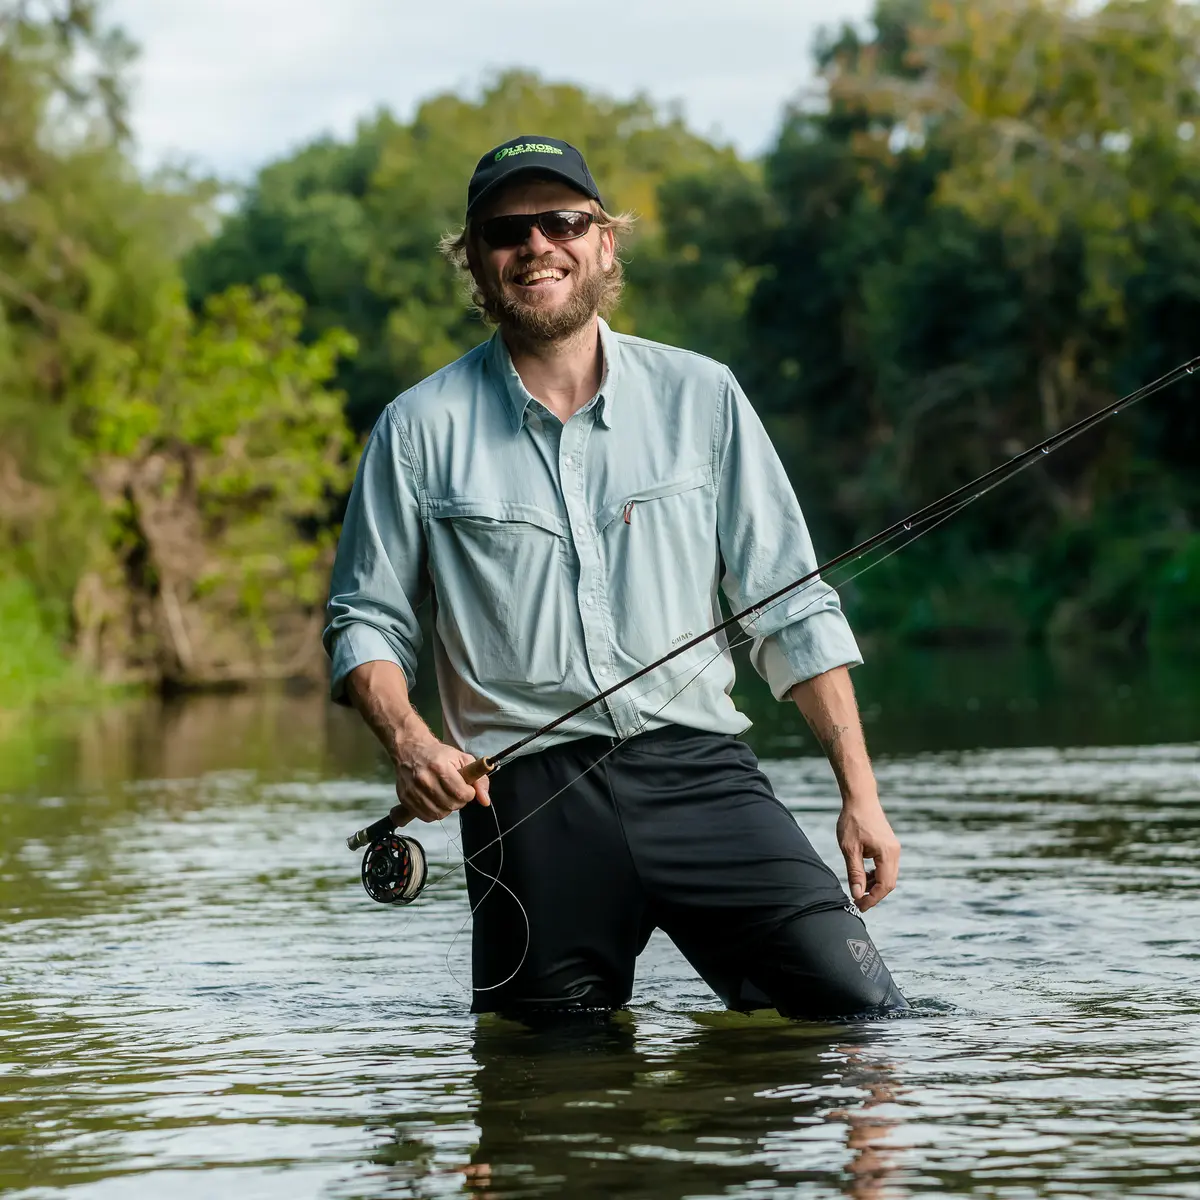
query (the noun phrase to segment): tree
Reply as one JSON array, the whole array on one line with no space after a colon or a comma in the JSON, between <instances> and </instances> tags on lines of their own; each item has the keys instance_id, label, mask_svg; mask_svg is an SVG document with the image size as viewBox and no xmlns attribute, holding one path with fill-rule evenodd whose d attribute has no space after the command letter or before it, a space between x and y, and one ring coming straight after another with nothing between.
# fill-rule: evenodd
<instances>
[{"instance_id":1,"label":"tree","mask_svg":"<svg viewBox=\"0 0 1200 1200\"><path fill-rule=\"evenodd\" d=\"M936 0L880 5L872 40L845 31L823 47L829 102L823 110L793 110L766 171L779 215L750 311L764 390L801 447L834 446L815 471L836 525L851 537L954 486L1194 352L1185 329L1198 327L1190 265L1200 173L1195 132L1200 37L1194 8L1167 2L1115 3L1087 12L1053 0ZM883 604L872 616L882 624L944 630L956 623L1076 633L1091 628L1125 638L1145 632L1155 581L1196 527L1196 489L1189 473L1165 474L1150 464L1173 459L1160 437L1163 410L1145 407L1048 461L1046 468L860 584ZM971 600L955 581L966 561L989 584ZM1195 429L1174 407L1171 430L1195 458ZM1135 539L1137 551L1107 554L1116 535ZM1168 238L1183 251L1174 263L1161 252ZM901 611L916 589L933 601Z\"/></svg>"},{"instance_id":2,"label":"tree","mask_svg":"<svg viewBox=\"0 0 1200 1200\"><path fill-rule=\"evenodd\" d=\"M100 29L91 3L0 7L0 617L3 637L31 645L70 644L89 664L111 677L192 683L312 668L330 520L348 481L350 447L339 396L324 389L339 356L350 353L353 341L332 329L305 346L297 340L304 305L275 284L214 299L198 319L185 303L178 259L204 228L209 190L183 178L140 179L127 151L121 78L130 53L124 38ZM301 659L291 632L302 625L310 636ZM38 668L43 684L62 673Z\"/></svg>"},{"instance_id":3,"label":"tree","mask_svg":"<svg viewBox=\"0 0 1200 1200\"><path fill-rule=\"evenodd\" d=\"M274 273L308 304L307 337L333 324L350 329L360 344L360 354L338 374L355 428L365 430L394 395L465 352L489 333L468 311L458 279L437 253L438 236L462 223L467 181L482 151L522 131L551 131L581 148L610 208L634 210L640 216L628 298L617 323L631 330L679 328L658 314L664 289L687 308L687 289L665 281L660 187L679 176L715 177L714 188L732 193L752 187L736 155L689 132L679 115L663 114L643 96L622 102L522 72L507 72L488 84L476 100L445 93L423 102L408 125L383 112L362 123L351 143L323 139L262 170L214 241L197 248L186 265L193 302L227 286ZM720 300L711 287L701 304L711 307Z\"/></svg>"}]
</instances>

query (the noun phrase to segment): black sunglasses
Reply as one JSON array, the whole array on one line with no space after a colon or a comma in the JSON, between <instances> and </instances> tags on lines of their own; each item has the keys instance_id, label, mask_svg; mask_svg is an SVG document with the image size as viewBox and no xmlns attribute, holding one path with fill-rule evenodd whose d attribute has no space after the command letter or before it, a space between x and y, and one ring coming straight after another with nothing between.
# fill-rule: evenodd
<instances>
[{"instance_id":1,"label":"black sunglasses","mask_svg":"<svg viewBox=\"0 0 1200 1200\"><path fill-rule=\"evenodd\" d=\"M518 246L527 240L535 223L548 240L558 242L576 239L587 233L595 219L595 214L585 211L556 210L532 214L516 214L495 217L482 222L479 227L480 236L489 247L497 249Z\"/></svg>"}]
</instances>

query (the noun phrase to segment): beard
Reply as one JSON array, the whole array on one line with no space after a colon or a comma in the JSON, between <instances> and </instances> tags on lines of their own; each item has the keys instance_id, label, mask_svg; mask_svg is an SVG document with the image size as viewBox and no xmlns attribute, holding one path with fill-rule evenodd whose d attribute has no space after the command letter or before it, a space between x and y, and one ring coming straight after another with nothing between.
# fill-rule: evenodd
<instances>
[{"instance_id":1,"label":"beard","mask_svg":"<svg viewBox=\"0 0 1200 1200\"><path fill-rule=\"evenodd\" d=\"M534 342L552 342L567 339L586 327L596 315L605 293L607 280L600 263L600 252L598 247L595 258L584 272L570 270L571 291L563 302L553 307L529 302L511 293L505 281L489 282L481 288L486 307L504 330L523 340ZM539 261L522 265L517 273L552 266L561 268L563 264L550 261Z\"/></svg>"}]
</instances>

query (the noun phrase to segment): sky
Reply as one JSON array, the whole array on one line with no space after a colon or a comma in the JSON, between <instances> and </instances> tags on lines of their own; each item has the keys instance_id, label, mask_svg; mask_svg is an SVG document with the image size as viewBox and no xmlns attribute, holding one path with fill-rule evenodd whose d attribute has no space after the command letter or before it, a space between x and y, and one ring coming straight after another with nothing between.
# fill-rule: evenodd
<instances>
[{"instance_id":1,"label":"sky","mask_svg":"<svg viewBox=\"0 0 1200 1200\"><path fill-rule=\"evenodd\" d=\"M785 103L812 82L811 49L818 28L865 20L873 6L865 0L471 0L135 0L108 0L103 12L139 44L143 53L134 73L133 124L143 165L181 161L229 180L246 180L259 166L326 132L347 137L358 119L384 105L406 120L424 97L449 90L475 96L484 77L506 67L531 68L550 80L574 82L622 98L641 91L660 103L678 102L692 128L754 155L768 147Z\"/></svg>"}]
</instances>

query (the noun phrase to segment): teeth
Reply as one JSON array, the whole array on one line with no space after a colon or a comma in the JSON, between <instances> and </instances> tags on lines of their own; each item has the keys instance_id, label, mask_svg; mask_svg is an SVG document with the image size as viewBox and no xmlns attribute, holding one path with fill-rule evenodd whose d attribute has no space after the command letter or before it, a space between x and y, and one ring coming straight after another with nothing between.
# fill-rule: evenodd
<instances>
[{"instance_id":1,"label":"teeth","mask_svg":"<svg viewBox=\"0 0 1200 1200\"><path fill-rule=\"evenodd\" d=\"M526 274L518 277L518 282L526 285L541 279L549 279L558 280L565 277L565 272L558 269L543 269Z\"/></svg>"}]
</instances>

